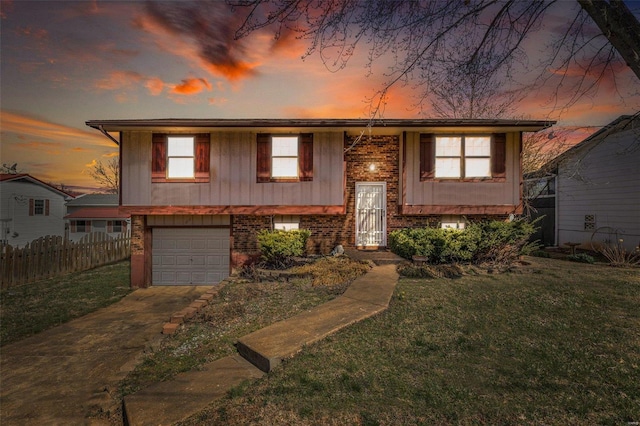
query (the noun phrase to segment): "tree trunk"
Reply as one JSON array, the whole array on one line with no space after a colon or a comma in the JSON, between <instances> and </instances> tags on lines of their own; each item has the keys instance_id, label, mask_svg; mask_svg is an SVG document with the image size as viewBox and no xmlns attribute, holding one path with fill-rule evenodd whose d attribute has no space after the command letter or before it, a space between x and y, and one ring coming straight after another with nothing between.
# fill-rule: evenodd
<instances>
[{"instance_id":1,"label":"tree trunk","mask_svg":"<svg viewBox=\"0 0 640 426\"><path fill-rule=\"evenodd\" d=\"M610 2L603 0L577 0L581 6L590 16L613 46L619 53L640 80L640 24L622 0L610 0Z\"/></svg>"}]
</instances>

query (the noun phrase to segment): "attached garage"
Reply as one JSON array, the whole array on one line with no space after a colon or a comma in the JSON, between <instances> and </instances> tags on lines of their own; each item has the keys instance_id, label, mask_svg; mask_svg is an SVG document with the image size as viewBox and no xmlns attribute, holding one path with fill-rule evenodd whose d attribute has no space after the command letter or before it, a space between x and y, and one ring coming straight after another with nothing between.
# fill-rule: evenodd
<instances>
[{"instance_id":1,"label":"attached garage","mask_svg":"<svg viewBox=\"0 0 640 426\"><path fill-rule=\"evenodd\" d=\"M228 277L230 266L230 228L182 228L153 228L152 249L153 256L152 269L152 285L209 285L218 283Z\"/></svg>"}]
</instances>

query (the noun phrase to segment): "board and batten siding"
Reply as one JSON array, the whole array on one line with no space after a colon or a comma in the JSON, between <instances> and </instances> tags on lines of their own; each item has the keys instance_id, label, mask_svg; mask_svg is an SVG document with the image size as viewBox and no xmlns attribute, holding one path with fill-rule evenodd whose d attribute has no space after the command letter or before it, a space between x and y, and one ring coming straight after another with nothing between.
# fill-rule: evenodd
<instances>
[{"instance_id":1,"label":"board and batten siding","mask_svg":"<svg viewBox=\"0 0 640 426\"><path fill-rule=\"evenodd\" d=\"M473 206L499 206L503 205L516 206L520 204L520 133L506 133L506 179L498 182L468 182L444 179L420 181L420 134L415 132L408 132L406 136L405 165L406 184L404 205L438 206L454 206L458 205Z\"/></svg>"},{"instance_id":2,"label":"board and batten siding","mask_svg":"<svg viewBox=\"0 0 640 426\"><path fill-rule=\"evenodd\" d=\"M151 183L152 131L132 131L123 133L122 146L122 181L127 183L122 189L122 206L260 206L283 205L319 206L343 204L343 134L339 132L328 132L314 133L313 145L314 163L313 181L307 182L280 182L256 183L256 163L257 159L256 132L210 132L210 181L206 183Z\"/></svg>"},{"instance_id":3,"label":"board and batten siding","mask_svg":"<svg viewBox=\"0 0 640 426\"><path fill-rule=\"evenodd\" d=\"M581 243L589 248L594 230L585 228L585 215L595 215L595 228L610 227L619 231L618 237L623 239L622 243L626 250L633 251L640 243L640 150L637 130L631 130L611 135L595 146L585 146L559 165L557 182L558 212L558 241L560 245L570 242Z\"/></svg>"}]
</instances>

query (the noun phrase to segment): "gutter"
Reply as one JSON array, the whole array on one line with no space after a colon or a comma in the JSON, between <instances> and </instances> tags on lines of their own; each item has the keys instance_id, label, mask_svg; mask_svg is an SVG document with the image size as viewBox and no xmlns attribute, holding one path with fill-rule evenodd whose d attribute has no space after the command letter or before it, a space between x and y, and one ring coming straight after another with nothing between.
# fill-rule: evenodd
<instances>
[{"instance_id":1,"label":"gutter","mask_svg":"<svg viewBox=\"0 0 640 426\"><path fill-rule=\"evenodd\" d=\"M96 127L94 127L98 130L103 134L117 145L121 144L119 142L119 141L114 138L105 130L104 131L103 125L99 125Z\"/></svg>"}]
</instances>

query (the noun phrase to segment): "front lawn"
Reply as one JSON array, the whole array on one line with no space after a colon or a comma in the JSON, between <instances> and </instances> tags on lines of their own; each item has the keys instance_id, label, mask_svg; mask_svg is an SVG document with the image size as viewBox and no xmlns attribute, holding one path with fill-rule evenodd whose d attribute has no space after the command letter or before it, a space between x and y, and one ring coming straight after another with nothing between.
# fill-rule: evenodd
<instances>
[{"instance_id":1,"label":"front lawn","mask_svg":"<svg viewBox=\"0 0 640 426\"><path fill-rule=\"evenodd\" d=\"M603 424L618 425L637 424L640 420L640 275L639 269L625 269L547 259L529 258L531 264L512 273L467 275L458 279L401 279L390 307L386 312L353 326L308 348L262 379L233 390L226 399L216 402L184 424L248 424L332 425L339 424L384 425L410 424L563 425Z\"/></svg>"},{"instance_id":2,"label":"front lawn","mask_svg":"<svg viewBox=\"0 0 640 426\"><path fill-rule=\"evenodd\" d=\"M79 272L6 289L0 292L0 341L2 345L8 344L71 320L116 302L131 291L129 277L130 262L128 260L86 271Z\"/></svg>"}]
</instances>

